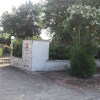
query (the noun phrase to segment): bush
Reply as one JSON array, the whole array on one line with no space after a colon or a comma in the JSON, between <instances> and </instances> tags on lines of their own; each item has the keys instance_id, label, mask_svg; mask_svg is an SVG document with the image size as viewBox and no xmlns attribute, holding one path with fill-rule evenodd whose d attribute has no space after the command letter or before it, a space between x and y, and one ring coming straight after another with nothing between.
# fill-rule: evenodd
<instances>
[{"instance_id":1,"label":"bush","mask_svg":"<svg viewBox=\"0 0 100 100\"><path fill-rule=\"evenodd\" d=\"M81 47L79 46L75 46L77 47L73 47L71 50L71 60L70 58L71 64L70 71L72 75L80 78L89 78L95 73L96 69L96 65L94 59L93 60L92 56L88 55L86 51Z\"/></svg>"},{"instance_id":2,"label":"bush","mask_svg":"<svg viewBox=\"0 0 100 100\"><path fill-rule=\"evenodd\" d=\"M5 54L10 54L11 50L10 46L9 46L5 44L0 44L1 49L0 47L1 50L2 48L2 55Z\"/></svg>"},{"instance_id":3,"label":"bush","mask_svg":"<svg viewBox=\"0 0 100 100\"><path fill-rule=\"evenodd\" d=\"M42 40L42 38L38 36L34 36L30 38L33 40Z\"/></svg>"},{"instance_id":4,"label":"bush","mask_svg":"<svg viewBox=\"0 0 100 100\"><path fill-rule=\"evenodd\" d=\"M6 53L10 54L11 50L11 47L7 45L3 45L3 54L8 54Z\"/></svg>"},{"instance_id":5,"label":"bush","mask_svg":"<svg viewBox=\"0 0 100 100\"><path fill-rule=\"evenodd\" d=\"M69 53L70 47L65 47L65 46L54 43L55 44L50 44L49 54L49 58L53 60L64 60L69 59Z\"/></svg>"},{"instance_id":6,"label":"bush","mask_svg":"<svg viewBox=\"0 0 100 100\"><path fill-rule=\"evenodd\" d=\"M0 50L0 57L2 57L3 51L1 47Z\"/></svg>"},{"instance_id":7,"label":"bush","mask_svg":"<svg viewBox=\"0 0 100 100\"><path fill-rule=\"evenodd\" d=\"M30 37L24 38L27 40L41 40L43 39L39 36L32 36L34 37Z\"/></svg>"},{"instance_id":8,"label":"bush","mask_svg":"<svg viewBox=\"0 0 100 100\"><path fill-rule=\"evenodd\" d=\"M13 41L13 56L18 57L22 57L22 40L18 39L17 39Z\"/></svg>"},{"instance_id":9,"label":"bush","mask_svg":"<svg viewBox=\"0 0 100 100\"><path fill-rule=\"evenodd\" d=\"M87 42L85 44L81 44L81 45L87 53L89 55L93 56L93 58L96 54L97 48L97 44L89 41L85 41Z\"/></svg>"}]
</instances>

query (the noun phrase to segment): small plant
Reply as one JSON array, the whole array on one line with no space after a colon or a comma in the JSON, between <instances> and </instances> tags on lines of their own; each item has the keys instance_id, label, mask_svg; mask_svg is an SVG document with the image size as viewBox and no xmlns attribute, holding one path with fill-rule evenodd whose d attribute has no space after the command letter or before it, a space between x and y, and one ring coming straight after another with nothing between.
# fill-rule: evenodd
<instances>
[{"instance_id":1,"label":"small plant","mask_svg":"<svg viewBox=\"0 0 100 100\"><path fill-rule=\"evenodd\" d=\"M77 47L73 47L71 50L71 56L70 61L71 61L70 65L71 63L70 70L71 75L81 78L85 78L83 79L89 78L95 73L96 69L96 64L93 58L91 57L93 56L88 55L86 51L80 46L75 46Z\"/></svg>"},{"instance_id":2,"label":"small plant","mask_svg":"<svg viewBox=\"0 0 100 100\"><path fill-rule=\"evenodd\" d=\"M2 56L3 52L2 48L0 48L0 58Z\"/></svg>"},{"instance_id":3,"label":"small plant","mask_svg":"<svg viewBox=\"0 0 100 100\"><path fill-rule=\"evenodd\" d=\"M39 36L32 36L34 37L30 37L24 38L27 40L41 40L43 39Z\"/></svg>"},{"instance_id":4,"label":"small plant","mask_svg":"<svg viewBox=\"0 0 100 100\"><path fill-rule=\"evenodd\" d=\"M22 57L22 40L18 39L17 39L13 41L13 56L18 57Z\"/></svg>"},{"instance_id":5,"label":"small plant","mask_svg":"<svg viewBox=\"0 0 100 100\"><path fill-rule=\"evenodd\" d=\"M7 45L3 45L3 54L8 54L6 53L10 54L11 50L11 47Z\"/></svg>"},{"instance_id":6,"label":"small plant","mask_svg":"<svg viewBox=\"0 0 100 100\"><path fill-rule=\"evenodd\" d=\"M41 37L37 36L34 36L30 38L33 40L42 40Z\"/></svg>"}]
</instances>

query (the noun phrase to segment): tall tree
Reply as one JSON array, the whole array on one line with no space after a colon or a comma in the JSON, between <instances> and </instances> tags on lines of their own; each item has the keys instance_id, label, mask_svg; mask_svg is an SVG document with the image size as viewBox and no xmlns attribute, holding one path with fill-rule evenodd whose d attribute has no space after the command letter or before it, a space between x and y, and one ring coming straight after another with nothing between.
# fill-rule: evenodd
<instances>
[{"instance_id":1,"label":"tall tree","mask_svg":"<svg viewBox=\"0 0 100 100\"><path fill-rule=\"evenodd\" d=\"M84 5L88 5L93 6L97 8L99 8L100 6L100 0L81 0L82 4Z\"/></svg>"},{"instance_id":2,"label":"tall tree","mask_svg":"<svg viewBox=\"0 0 100 100\"><path fill-rule=\"evenodd\" d=\"M34 35L39 35L40 33L41 27L39 23L40 21L40 17L39 19L40 13L40 9L38 5L32 4L32 2L28 1L30 2L26 2L26 3L21 5L21 6L17 8L13 8L12 11L12 13L5 12L2 16L1 19L1 26L2 26L4 31L12 35L15 35L16 37L24 39L24 38L33 36Z\"/></svg>"},{"instance_id":3,"label":"tall tree","mask_svg":"<svg viewBox=\"0 0 100 100\"><path fill-rule=\"evenodd\" d=\"M44 11L45 15L44 19L45 25L46 28L50 28L52 34L54 34L54 40L61 41L61 43L70 43L70 42L72 39L70 35L69 36L68 31L64 30L63 24L62 26L63 21L67 19L67 16L69 16L69 12L68 14L67 9L68 8L72 5L75 4L79 4L81 3L83 5L90 5L98 8L100 4L100 0L47 0L47 1L44 7Z\"/></svg>"},{"instance_id":4,"label":"tall tree","mask_svg":"<svg viewBox=\"0 0 100 100\"><path fill-rule=\"evenodd\" d=\"M50 28L52 34L53 32L54 36L54 40L58 40L64 42L66 42L66 39L63 37L65 37L70 40L70 36L67 34L68 33L64 31L64 27L63 27L62 23L66 18L67 13L66 10L70 5L76 3L77 1L77 4L79 0L47 0L46 4L44 6L44 11L45 15L44 18L45 28Z\"/></svg>"},{"instance_id":5,"label":"tall tree","mask_svg":"<svg viewBox=\"0 0 100 100\"><path fill-rule=\"evenodd\" d=\"M70 35L71 33L71 37L73 38L74 41L75 39L74 44L76 40L76 43L80 43L82 39L82 42L84 38L85 40L83 41L86 41L86 38L90 38L93 39L90 37L98 35L95 33L98 33L98 30L100 26L100 9L95 7L83 5L81 4L76 5L78 4L75 4L71 6L67 9L67 12L68 14L66 19L63 23L64 27L65 25L65 29ZM90 42L90 39L89 40Z\"/></svg>"}]
</instances>

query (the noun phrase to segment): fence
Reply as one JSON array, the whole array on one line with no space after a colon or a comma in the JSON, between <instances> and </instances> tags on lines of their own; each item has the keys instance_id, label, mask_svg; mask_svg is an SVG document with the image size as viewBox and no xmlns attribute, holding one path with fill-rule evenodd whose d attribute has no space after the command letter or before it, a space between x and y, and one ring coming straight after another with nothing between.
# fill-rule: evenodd
<instances>
[{"instance_id":1,"label":"fence","mask_svg":"<svg viewBox=\"0 0 100 100\"><path fill-rule=\"evenodd\" d=\"M0 47L0 66L3 65L10 64L10 50L9 52L5 51L3 47Z\"/></svg>"}]
</instances>

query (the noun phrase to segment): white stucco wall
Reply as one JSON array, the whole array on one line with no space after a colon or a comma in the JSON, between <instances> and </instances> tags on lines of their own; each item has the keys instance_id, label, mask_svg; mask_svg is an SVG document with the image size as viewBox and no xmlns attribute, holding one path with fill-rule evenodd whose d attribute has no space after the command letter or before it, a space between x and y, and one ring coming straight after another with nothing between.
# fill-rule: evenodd
<instances>
[{"instance_id":1,"label":"white stucco wall","mask_svg":"<svg viewBox=\"0 0 100 100\"><path fill-rule=\"evenodd\" d=\"M32 71L43 71L45 69L46 65L46 61L48 60L49 54L49 41L33 41L32 46Z\"/></svg>"},{"instance_id":2,"label":"white stucco wall","mask_svg":"<svg viewBox=\"0 0 100 100\"><path fill-rule=\"evenodd\" d=\"M49 60L47 61L46 62L46 68L43 70L48 71L57 71L64 70L66 65L68 68L70 65L70 61L68 60Z\"/></svg>"},{"instance_id":3,"label":"white stucco wall","mask_svg":"<svg viewBox=\"0 0 100 100\"><path fill-rule=\"evenodd\" d=\"M66 65L69 69L70 65L70 61L68 60L49 60L47 61L46 62L46 69L45 67L44 71L57 71L64 70ZM95 60L96 64L96 67L100 67L100 60Z\"/></svg>"},{"instance_id":4,"label":"white stucco wall","mask_svg":"<svg viewBox=\"0 0 100 100\"><path fill-rule=\"evenodd\" d=\"M96 59L95 62L96 62L96 66L99 67L100 67L100 60Z\"/></svg>"}]
</instances>

